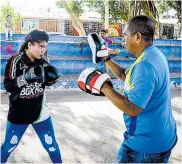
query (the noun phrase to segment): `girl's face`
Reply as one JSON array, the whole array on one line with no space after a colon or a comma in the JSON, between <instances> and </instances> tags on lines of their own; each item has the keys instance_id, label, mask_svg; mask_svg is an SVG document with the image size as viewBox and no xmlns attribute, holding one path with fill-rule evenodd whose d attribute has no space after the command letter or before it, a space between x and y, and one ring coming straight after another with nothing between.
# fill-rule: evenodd
<instances>
[{"instance_id":1,"label":"girl's face","mask_svg":"<svg viewBox=\"0 0 182 164\"><path fill-rule=\"evenodd\" d=\"M36 42L33 43L33 44L29 42L29 44L28 48L30 53L33 58L38 59L39 59L45 54L48 43L46 41L42 41L38 43Z\"/></svg>"}]
</instances>

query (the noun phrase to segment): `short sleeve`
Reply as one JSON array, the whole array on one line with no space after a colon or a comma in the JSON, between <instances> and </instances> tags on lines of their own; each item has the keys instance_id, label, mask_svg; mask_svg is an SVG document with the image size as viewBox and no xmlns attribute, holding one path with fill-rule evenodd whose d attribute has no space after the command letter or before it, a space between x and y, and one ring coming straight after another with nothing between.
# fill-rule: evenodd
<instances>
[{"instance_id":1,"label":"short sleeve","mask_svg":"<svg viewBox=\"0 0 182 164\"><path fill-rule=\"evenodd\" d=\"M107 45L112 44L112 41L110 39L106 38L104 38L105 41Z\"/></svg>"},{"instance_id":2,"label":"short sleeve","mask_svg":"<svg viewBox=\"0 0 182 164\"><path fill-rule=\"evenodd\" d=\"M133 103L143 109L145 108L150 100L150 99L157 84L157 74L156 69L149 63L145 62L141 62L137 64L136 64L132 71L131 81L131 85L135 86L129 91L128 95L128 99Z\"/></svg>"}]
</instances>

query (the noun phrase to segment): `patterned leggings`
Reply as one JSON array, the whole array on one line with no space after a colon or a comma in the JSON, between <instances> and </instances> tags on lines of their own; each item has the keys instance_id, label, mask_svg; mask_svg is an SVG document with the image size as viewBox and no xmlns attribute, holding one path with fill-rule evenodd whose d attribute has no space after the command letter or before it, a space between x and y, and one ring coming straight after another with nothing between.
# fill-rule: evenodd
<instances>
[{"instance_id":1,"label":"patterned leggings","mask_svg":"<svg viewBox=\"0 0 182 164\"><path fill-rule=\"evenodd\" d=\"M34 124L32 124L32 125L38 136L44 148L45 148L49 155L53 163L62 163L61 154L59 147L55 139L55 137L52 122L51 117L50 117L44 121ZM7 123L6 130L5 140L1 147L1 163L6 163L8 158L12 152L17 146L19 143L29 124L13 124L8 121Z\"/></svg>"}]
</instances>

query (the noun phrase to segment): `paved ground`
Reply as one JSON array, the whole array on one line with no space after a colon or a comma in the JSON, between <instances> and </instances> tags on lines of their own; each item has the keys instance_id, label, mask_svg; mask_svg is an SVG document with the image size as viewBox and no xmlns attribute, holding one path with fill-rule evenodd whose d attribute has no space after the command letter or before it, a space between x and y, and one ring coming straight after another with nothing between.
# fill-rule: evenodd
<instances>
[{"instance_id":1,"label":"paved ground","mask_svg":"<svg viewBox=\"0 0 182 164\"><path fill-rule=\"evenodd\" d=\"M116 155L119 147L123 139L122 133L123 133L125 129L122 116L122 112L113 105L104 97L97 97L78 91L57 91L51 92L49 91L47 95L47 99L53 119L57 141L61 149L63 161L65 163L117 163ZM8 163L49 163L51 162L47 154L40 143L32 127L30 126L23 137L19 145L9 158ZM172 153L170 160L171 163L182 163L181 138L181 111L182 107L181 100L181 87L172 87L172 105L173 113L177 123L179 140ZM1 144L4 137L6 120L8 108L8 95L1 92L1 108L0 112L1 126Z\"/></svg>"}]
</instances>

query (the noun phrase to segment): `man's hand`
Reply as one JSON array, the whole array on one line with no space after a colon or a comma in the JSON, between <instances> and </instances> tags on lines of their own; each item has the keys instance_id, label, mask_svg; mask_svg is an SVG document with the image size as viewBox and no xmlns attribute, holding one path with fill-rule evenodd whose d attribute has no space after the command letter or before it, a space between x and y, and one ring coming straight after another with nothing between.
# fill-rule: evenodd
<instances>
[{"instance_id":1,"label":"man's hand","mask_svg":"<svg viewBox=\"0 0 182 164\"><path fill-rule=\"evenodd\" d=\"M114 56L119 54L120 53L120 49L109 49L109 53L110 55L114 55Z\"/></svg>"},{"instance_id":2,"label":"man's hand","mask_svg":"<svg viewBox=\"0 0 182 164\"><path fill-rule=\"evenodd\" d=\"M88 41L86 40L81 40L83 41L76 42L75 45L79 46L83 43L88 43Z\"/></svg>"},{"instance_id":3,"label":"man's hand","mask_svg":"<svg viewBox=\"0 0 182 164\"><path fill-rule=\"evenodd\" d=\"M80 42L76 42L75 44L76 46L80 46L81 43Z\"/></svg>"},{"instance_id":4,"label":"man's hand","mask_svg":"<svg viewBox=\"0 0 182 164\"><path fill-rule=\"evenodd\" d=\"M104 95L101 91L101 89L103 85L105 82L109 84L112 87L113 86L110 80L110 76L108 74L104 74L100 71L94 68L88 68L81 72L81 73L78 79L78 85L80 89L87 93L99 96L104 96Z\"/></svg>"}]
</instances>

